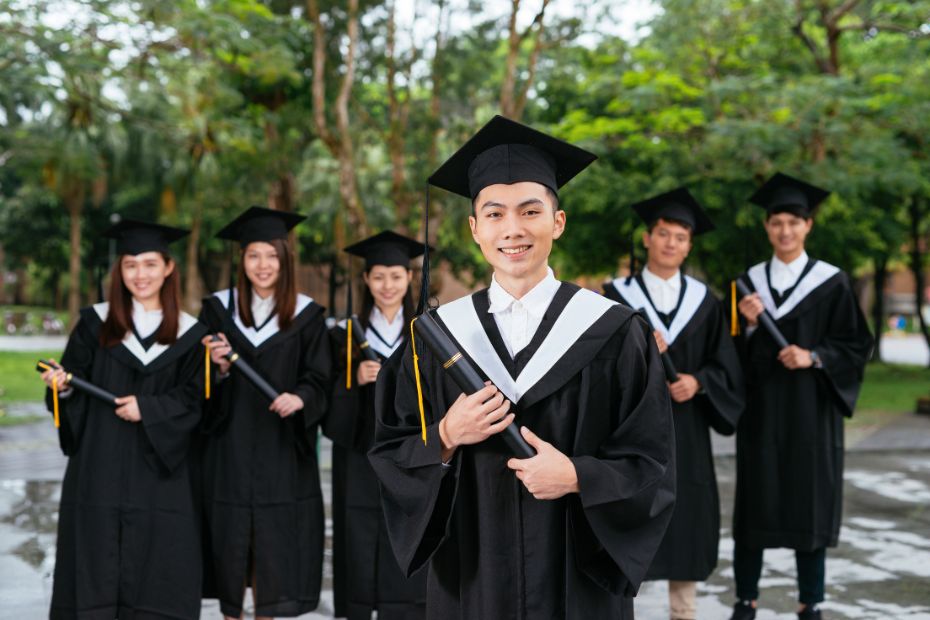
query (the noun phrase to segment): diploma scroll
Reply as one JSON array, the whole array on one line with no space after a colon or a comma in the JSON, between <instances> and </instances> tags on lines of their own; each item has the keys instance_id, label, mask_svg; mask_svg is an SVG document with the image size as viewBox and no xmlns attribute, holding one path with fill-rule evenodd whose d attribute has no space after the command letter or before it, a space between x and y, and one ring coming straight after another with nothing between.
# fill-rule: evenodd
<instances>
[{"instance_id":1,"label":"diploma scroll","mask_svg":"<svg viewBox=\"0 0 930 620\"><path fill-rule=\"evenodd\" d=\"M380 362L379 358L377 354L371 347L365 336L365 333L357 316L353 314L349 317L352 322L352 339L358 347L365 361L371 361Z\"/></svg>"},{"instance_id":2,"label":"diploma scroll","mask_svg":"<svg viewBox=\"0 0 930 620\"><path fill-rule=\"evenodd\" d=\"M783 349L789 345L789 343L777 326L771 316L767 311L763 310L763 312L758 316L758 320L761 324L777 343L779 350ZM753 293L741 279L736 278L736 287L740 295L744 297Z\"/></svg>"},{"instance_id":3,"label":"diploma scroll","mask_svg":"<svg viewBox=\"0 0 930 620\"><path fill-rule=\"evenodd\" d=\"M232 350L224 356L230 363L232 367L242 374L249 382L272 402L279 396L279 393L253 368L235 352ZM219 337L215 335L211 337L211 341L216 342L220 340Z\"/></svg>"},{"instance_id":4,"label":"diploma scroll","mask_svg":"<svg viewBox=\"0 0 930 620\"><path fill-rule=\"evenodd\" d=\"M117 396L85 380L75 376L65 370L67 383L73 388L113 405L114 407L118 406L116 402ZM64 369L59 365L46 360L39 360L36 365L36 371L43 372L55 368Z\"/></svg>"}]
</instances>

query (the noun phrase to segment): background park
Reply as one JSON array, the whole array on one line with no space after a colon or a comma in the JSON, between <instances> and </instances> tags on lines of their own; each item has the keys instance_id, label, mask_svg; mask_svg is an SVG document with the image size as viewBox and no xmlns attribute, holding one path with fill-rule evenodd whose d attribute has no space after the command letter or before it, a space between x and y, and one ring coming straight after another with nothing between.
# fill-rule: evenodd
<instances>
[{"instance_id":1,"label":"background park","mask_svg":"<svg viewBox=\"0 0 930 620\"><path fill-rule=\"evenodd\" d=\"M930 1L828 0L224 0L0 0L0 572L0 599L22 605L19 618L43 617L46 609L62 463L33 364L41 356L58 356L78 308L97 301L99 283L114 257L101 232L120 217L144 219L190 228L193 234L177 248L187 310L197 312L201 297L228 284L232 249L212 236L234 215L253 204L302 213L309 219L298 230L301 289L341 316L350 266L339 248L383 228L420 236L427 175L494 113L520 120L593 150L600 160L561 193L569 225L551 260L558 275L592 288L628 271L631 243L644 258L632 202L686 184L715 220L718 230L697 240L687 266L720 293L734 275L770 254L758 210L746 198L778 169L834 190L818 214L807 250L851 273L863 308L882 340L867 371L858 412L848 423L847 520L839 553L830 559L827 609L838 618L930 618L930 416L917 416L918 400L930 391ZM488 275L467 230L465 201L434 189L430 197L435 296L443 302L485 283ZM732 503L732 442L718 441L724 513L720 571L701 591L701 611L711 618L732 604L728 514ZM781 616L792 617L791 557L774 555L765 567L770 586L782 595ZM651 584L644 588L641 618L662 617L663 594Z\"/></svg>"}]
</instances>

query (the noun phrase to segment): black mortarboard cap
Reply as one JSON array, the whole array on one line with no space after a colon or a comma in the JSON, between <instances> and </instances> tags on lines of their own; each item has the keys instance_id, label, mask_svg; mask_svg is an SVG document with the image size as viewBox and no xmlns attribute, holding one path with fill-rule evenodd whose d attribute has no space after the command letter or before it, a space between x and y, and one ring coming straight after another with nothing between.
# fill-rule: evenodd
<instances>
[{"instance_id":1,"label":"black mortarboard cap","mask_svg":"<svg viewBox=\"0 0 930 620\"><path fill-rule=\"evenodd\" d=\"M344 251L350 254L364 258L366 262L366 269L370 269L373 265L397 266L409 267L410 260L423 254L425 250L423 243L391 231L383 231L379 233L345 248Z\"/></svg>"},{"instance_id":2,"label":"black mortarboard cap","mask_svg":"<svg viewBox=\"0 0 930 620\"><path fill-rule=\"evenodd\" d=\"M497 115L485 125L429 177L428 183L473 200L481 190L490 185L523 182L537 182L556 192L597 158L593 153L501 116Z\"/></svg>"},{"instance_id":3,"label":"black mortarboard cap","mask_svg":"<svg viewBox=\"0 0 930 620\"><path fill-rule=\"evenodd\" d=\"M289 231L305 219L303 215L289 212L274 210L256 206L252 206L218 232L216 236L221 239L239 241L243 247L253 242L265 242L277 239L286 239Z\"/></svg>"},{"instance_id":4,"label":"black mortarboard cap","mask_svg":"<svg viewBox=\"0 0 930 620\"><path fill-rule=\"evenodd\" d=\"M749 201L766 209L769 214L784 212L790 212L805 218L812 217L818 205L829 196L830 192L785 174L778 172L751 196Z\"/></svg>"},{"instance_id":5,"label":"black mortarboard cap","mask_svg":"<svg viewBox=\"0 0 930 620\"><path fill-rule=\"evenodd\" d=\"M674 220L687 224L691 229L693 237L715 229L714 225L698 202L684 186L634 204L632 207L649 226L659 219Z\"/></svg>"},{"instance_id":6,"label":"black mortarboard cap","mask_svg":"<svg viewBox=\"0 0 930 620\"><path fill-rule=\"evenodd\" d=\"M124 219L105 230L102 236L116 240L116 255L137 255L147 252L154 251L169 254L169 244L188 235L188 230L157 224L128 219Z\"/></svg>"}]
</instances>

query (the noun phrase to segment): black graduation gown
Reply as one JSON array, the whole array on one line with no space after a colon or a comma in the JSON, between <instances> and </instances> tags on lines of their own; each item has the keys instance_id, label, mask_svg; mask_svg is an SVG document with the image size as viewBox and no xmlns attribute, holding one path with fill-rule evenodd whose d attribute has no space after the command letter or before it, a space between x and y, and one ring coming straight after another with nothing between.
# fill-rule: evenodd
<instances>
[{"instance_id":1,"label":"black graduation gown","mask_svg":"<svg viewBox=\"0 0 930 620\"><path fill-rule=\"evenodd\" d=\"M116 395L136 395L142 422L128 422L115 415L113 406L76 390L61 400L59 437L62 450L69 458L62 487L50 619L199 618L200 611L201 559L199 525L188 471L191 440L202 414L204 348L198 343L207 330L192 317L182 313L178 341L167 347L148 338L143 346L135 336L112 348L102 348L98 337L109 306L105 303L82 310L60 362L68 371ZM52 410L51 393L46 400Z\"/></svg>"},{"instance_id":2,"label":"black graduation gown","mask_svg":"<svg viewBox=\"0 0 930 620\"><path fill-rule=\"evenodd\" d=\"M205 299L201 317L212 333L223 331L234 350L279 391L298 395L306 408L285 419L268 410L269 400L233 368L229 377L216 385L205 417L203 459L204 510L212 551L213 586L204 595L219 598L223 614L238 617L242 610L243 588L252 582L252 570L257 589L256 615L291 617L315 610L320 598L325 521L317 457L317 429L329 396L331 356L322 307L300 294L293 322L287 330L280 331L273 316L262 329L245 328L228 309L228 290Z\"/></svg>"},{"instance_id":3,"label":"black graduation gown","mask_svg":"<svg viewBox=\"0 0 930 620\"><path fill-rule=\"evenodd\" d=\"M741 276L751 289L759 291L767 308L788 342L817 352L823 361L823 369L787 370L777 359L778 345L761 325L747 338L744 322L739 340L747 381L747 407L737 429L737 482L733 531L736 542L754 548L786 547L804 551L837 545L841 520L844 448L844 417L853 414L873 340L845 272L818 261L777 309L767 282L767 263L760 263Z\"/></svg>"},{"instance_id":4,"label":"black graduation gown","mask_svg":"<svg viewBox=\"0 0 930 620\"><path fill-rule=\"evenodd\" d=\"M744 380L740 362L719 302L704 284L687 276L681 298L668 323L661 323L671 359L678 372L695 375L703 390L688 402L672 404L676 441L677 484L675 509L669 527L647 574L647 579L702 581L708 578L717 565L720 524L720 506L711 445L710 428L724 435L732 435L745 405ZM636 280L621 279L605 285L606 296L636 309L643 309L653 324L663 318L651 305L648 294Z\"/></svg>"},{"instance_id":5,"label":"black graduation gown","mask_svg":"<svg viewBox=\"0 0 930 620\"><path fill-rule=\"evenodd\" d=\"M369 457L382 485L382 499L391 542L402 568L408 575L427 566L427 618L559 619L632 617L632 600L667 526L674 503L674 442L668 393L655 343L647 326L630 309L563 282L530 344L511 360L488 308L487 289L442 307L436 316L449 332L451 324L442 319L443 308L454 307L473 312L482 325L470 334L484 339L483 350L459 348L470 363L479 352L485 363L477 368L501 387L508 379L486 361L495 355L512 378L539 361L546 372L518 397L518 420L573 459L581 491L553 501L536 501L505 465L511 455L499 437L457 450L448 468L442 465L438 423L461 391L444 372L442 362L417 342L427 433L426 443L422 439L412 356L409 344L396 369L390 362L378 382L376 439ZM558 341L579 322L585 327L564 353L549 357L549 336ZM567 311L569 300L576 294L590 317L587 321ZM552 328L561 314L575 317Z\"/></svg>"},{"instance_id":6,"label":"black graduation gown","mask_svg":"<svg viewBox=\"0 0 930 620\"><path fill-rule=\"evenodd\" d=\"M332 348L336 353L334 366L339 370L334 382L330 409L323 423L323 433L333 440L332 469L333 559L335 616L356 620L369 620L373 610L377 610L379 620L414 620L424 617L426 593L425 572L408 578L403 574L391 549L383 514L378 481L366 455L373 443L375 423L375 383L360 386L356 385L356 373L361 357L358 347L354 347L351 389L346 389L346 330L336 325L332 330ZM383 365L387 360L382 351L375 351ZM395 354L399 356L404 351L402 342Z\"/></svg>"}]
</instances>

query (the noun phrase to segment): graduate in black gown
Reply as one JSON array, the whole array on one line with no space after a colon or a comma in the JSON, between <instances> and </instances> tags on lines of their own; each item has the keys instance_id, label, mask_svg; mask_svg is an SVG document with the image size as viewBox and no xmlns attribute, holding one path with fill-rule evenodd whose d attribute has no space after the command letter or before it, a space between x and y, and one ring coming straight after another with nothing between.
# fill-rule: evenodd
<instances>
[{"instance_id":1,"label":"graduate in black gown","mask_svg":"<svg viewBox=\"0 0 930 620\"><path fill-rule=\"evenodd\" d=\"M559 619L632 617L632 601L664 533L674 505L674 437L668 391L652 331L636 313L593 292L556 280L547 262L553 244L565 229L566 213L558 208L558 190L596 158L590 153L502 117L495 117L432 175L429 182L472 200L471 233L495 273L490 287L442 306L433 314L469 361L491 384L467 397L445 373L443 365L418 339L384 367L378 385L376 438L369 457L380 480L386 521L394 550L406 575L427 569L427 618ZM518 460L496 434L515 423L537 455Z\"/></svg>"},{"instance_id":2,"label":"graduate in black gown","mask_svg":"<svg viewBox=\"0 0 930 620\"><path fill-rule=\"evenodd\" d=\"M786 175L776 174L750 200L766 210L765 226L775 256L752 267L739 277L754 293L738 301L742 328L738 343L744 351L748 404L737 430L737 485L733 529L735 544L734 566L738 600L732 617L738 620L754 618L764 549L781 547L795 549L798 574L800 618L821 618L818 604L824 600L825 548L837 546L841 520L844 448L844 417L852 417L873 341L847 275L837 267L807 256L804 241L813 228L814 209L830 193ZM765 309L790 344L782 349L757 319Z\"/></svg>"},{"instance_id":3,"label":"graduate in black gown","mask_svg":"<svg viewBox=\"0 0 930 620\"><path fill-rule=\"evenodd\" d=\"M646 267L630 277L619 278L605 285L605 295L643 313L655 329L653 333L660 352L670 358L678 380L669 384L676 438L677 488L674 515L646 579L669 579L670 617L674 620L694 620L696 616L696 582L706 580L717 565L720 524L719 500L711 445L710 428L724 435L732 435L745 404L742 368L720 302L703 282L682 273L681 268L693 245L693 237L713 230L713 224L688 190L682 187L638 203L632 206L649 227L642 237L648 256Z\"/></svg>"},{"instance_id":4,"label":"graduate in black gown","mask_svg":"<svg viewBox=\"0 0 930 620\"><path fill-rule=\"evenodd\" d=\"M333 550L335 615L353 620L369 620L376 609L379 620L414 620L425 617L425 572L406 578L398 565L390 546L382 510L378 482L366 455L374 440L375 416L375 383L382 364L406 344L406 328L413 316L414 306L410 283L413 276L409 262L423 253L422 243L389 231L384 231L346 248L346 253L365 258L363 302L357 323L353 322L352 330L360 330L369 349L375 352L379 361L365 361L357 344L350 342L346 320L331 329L336 373L330 409L323 424L323 432L333 440L332 469Z\"/></svg>"},{"instance_id":5,"label":"graduate in black gown","mask_svg":"<svg viewBox=\"0 0 930 620\"><path fill-rule=\"evenodd\" d=\"M118 258L112 269L109 302L82 309L60 362L66 371L119 397L117 407L67 385L63 370L47 371L42 376L58 393L59 440L68 462L62 487L50 618L194 619L200 615L201 566L199 524L189 474L190 445L201 416L205 354L200 342L206 328L180 309L180 278L176 264L169 254L169 243L186 235L187 231L124 219L105 234L115 239ZM51 388L48 397L49 410L57 408Z\"/></svg>"},{"instance_id":6,"label":"graduate in black gown","mask_svg":"<svg viewBox=\"0 0 930 620\"><path fill-rule=\"evenodd\" d=\"M240 618L246 585L251 586L256 618L278 616L293 617L316 609L320 596L325 523L317 456L317 431L329 397L331 358L323 308L308 297L296 292L294 255L287 240L288 231L304 218L298 215L252 206L217 235L240 243L242 249L236 288L215 293L204 301L201 319L221 341L209 343L212 359L220 374L204 420L203 478L205 518L211 551L212 584L205 594L219 599L221 610L226 617ZM222 356L233 350L277 390L280 395L272 402Z\"/></svg>"}]
</instances>

